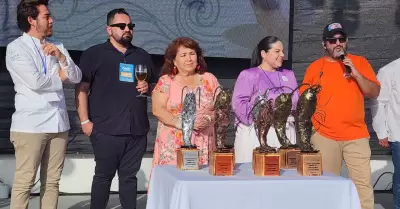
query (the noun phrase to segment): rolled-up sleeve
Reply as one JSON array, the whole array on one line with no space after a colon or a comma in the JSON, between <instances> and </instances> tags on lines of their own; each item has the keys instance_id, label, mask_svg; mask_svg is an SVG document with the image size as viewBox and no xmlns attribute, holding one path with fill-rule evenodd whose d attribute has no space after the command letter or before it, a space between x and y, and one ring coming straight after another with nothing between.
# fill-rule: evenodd
<instances>
[{"instance_id":1,"label":"rolled-up sleeve","mask_svg":"<svg viewBox=\"0 0 400 209\"><path fill-rule=\"evenodd\" d=\"M75 84L80 82L82 78L82 73L80 69L74 62L71 58L67 50L61 45L59 48L61 52L65 55L67 64L67 66L63 66L61 62L60 64L61 68L66 72L66 75L68 79L68 81Z\"/></svg>"},{"instance_id":2,"label":"rolled-up sleeve","mask_svg":"<svg viewBox=\"0 0 400 209\"><path fill-rule=\"evenodd\" d=\"M250 125L252 121L250 117L249 116L251 109L251 99L253 91L253 87L252 82L254 82L247 70L243 70L240 74L236 81L232 98L232 108L234 112L237 119L242 123L246 125Z\"/></svg>"},{"instance_id":3,"label":"rolled-up sleeve","mask_svg":"<svg viewBox=\"0 0 400 209\"><path fill-rule=\"evenodd\" d=\"M29 54L21 47L17 43L12 43L8 45L6 52L6 66L12 77L14 82L20 82L28 88L35 91L51 92L55 91L62 90L63 87L62 82L58 75L59 74L51 75L45 75L40 72Z\"/></svg>"}]
</instances>

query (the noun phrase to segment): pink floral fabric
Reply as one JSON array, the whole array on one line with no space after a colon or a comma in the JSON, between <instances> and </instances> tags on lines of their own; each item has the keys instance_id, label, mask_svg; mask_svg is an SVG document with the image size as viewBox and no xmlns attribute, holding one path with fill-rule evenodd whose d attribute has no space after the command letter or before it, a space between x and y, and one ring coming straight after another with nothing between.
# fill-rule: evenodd
<instances>
[{"instance_id":1,"label":"pink floral fabric","mask_svg":"<svg viewBox=\"0 0 400 209\"><path fill-rule=\"evenodd\" d=\"M171 165L176 165L176 151L183 144L182 135L182 131L170 126L168 126L160 121L158 123L157 133L154 150L152 169L157 165L162 165L166 164ZM196 122L203 122L208 118L204 115L210 115L213 119L214 93L219 85L218 81L214 75L210 73L204 73L201 78L200 92L197 93L197 102L198 104L200 94L200 108L197 103L197 111ZM166 107L168 111L177 116L181 114L182 110L182 92L183 86L176 82L172 76L164 75L159 80L153 92L156 92L164 94L168 97L167 105ZM208 164L208 150L210 141L214 139L213 126L213 121L211 124L200 130L193 133L192 136L192 143L197 145L197 146L200 151L200 164ZM183 92L184 96L187 93L186 88Z\"/></svg>"}]
</instances>

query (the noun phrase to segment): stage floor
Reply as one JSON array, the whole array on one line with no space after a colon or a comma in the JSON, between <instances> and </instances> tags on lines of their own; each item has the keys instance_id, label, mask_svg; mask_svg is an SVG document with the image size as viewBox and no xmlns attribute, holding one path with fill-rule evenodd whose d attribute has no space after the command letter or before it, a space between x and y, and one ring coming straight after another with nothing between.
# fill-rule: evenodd
<instances>
[{"instance_id":1,"label":"stage floor","mask_svg":"<svg viewBox=\"0 0 400 209\"><path fill-rule=\"evenodd\" d=\"M78 196L60 196L59 201L58 209L90 209L90 195L80 195ZM384 193L375 194L375 209L393 209L393 205L392 194ZM119 201L118 195L113 193L110 197L109 203L107 209L120 209L121 207ZM139 194L137 200L138 198L137 205L137 209L146 209L147 195L143 194ZM39 209L39 196L32 196L29 204L29 209ZM0 199L0 209L9 209L9 199Z\"/></svg>"}]
</instances>

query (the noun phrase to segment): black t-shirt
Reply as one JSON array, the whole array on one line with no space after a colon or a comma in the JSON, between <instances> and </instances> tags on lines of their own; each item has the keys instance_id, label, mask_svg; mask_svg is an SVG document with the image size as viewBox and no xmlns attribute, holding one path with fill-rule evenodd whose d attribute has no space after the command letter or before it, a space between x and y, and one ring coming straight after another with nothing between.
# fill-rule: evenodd
<instances>
[{"instance_id":1,"label":"black t-shirt","mask_svg":"<svg viewBox=\"0 0 400 209\"><path fill-rule=\"evenodd\" d=\"M157 82L158 77L155 73L155 68L150 56L144 49L131 45L124 54L116 49L109 40L107 42L90 47L82 54L79 67L82 71L82 82L90 83L90 91L88 100L89 118L93 123L96 130L103 133L111 135L122 135L126 134L145 135L149 132L149 122L147 112L147 99L144 97L136 97L139 93L136 88L137 82L136 78L131 82L120 81L120 64L145 64L148 69L146 81L150 84Z\"/></svg>"}]
</instances>

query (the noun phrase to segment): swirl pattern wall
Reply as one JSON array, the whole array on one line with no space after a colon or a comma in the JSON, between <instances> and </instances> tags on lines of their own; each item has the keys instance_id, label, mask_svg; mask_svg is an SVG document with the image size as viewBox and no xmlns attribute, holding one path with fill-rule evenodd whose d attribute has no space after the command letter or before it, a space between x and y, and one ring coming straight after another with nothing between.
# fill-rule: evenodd
<instances>
[{"instance_id":1,"label":"swirl pattern wall","mask_svg":"<svg viewBox=\"0 0 400 209\"><path fill-rule=\"evenodd\" d=\"M84 50L93 45L103 42L107 39L105 28L107 12L112 9L121 7L127 9L136 25L133 43L144 48L152 54L162 54L170 41L179 36L187 36L196 39L204 50L207 57L249 58L253 47L261 38L267 35L275 35L282 39L287 50L288 44L290 0L170 0L166 1L154 0L92 0L88 1L68 0L50 0L49 7L55 21L54 28L54 38L64 43L69 50ZM0 46L5 46L21 34L17 27L16 20L16 8L19 1L15 0L3 0L0 4Z\"/></svg>"}]
</instances>

